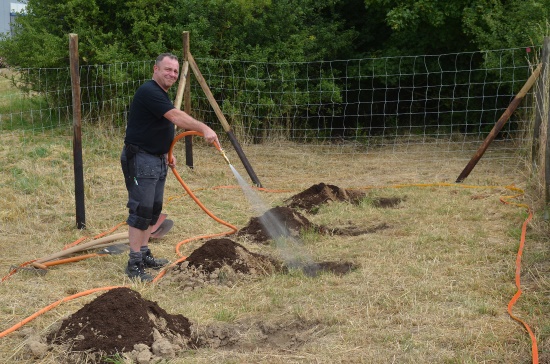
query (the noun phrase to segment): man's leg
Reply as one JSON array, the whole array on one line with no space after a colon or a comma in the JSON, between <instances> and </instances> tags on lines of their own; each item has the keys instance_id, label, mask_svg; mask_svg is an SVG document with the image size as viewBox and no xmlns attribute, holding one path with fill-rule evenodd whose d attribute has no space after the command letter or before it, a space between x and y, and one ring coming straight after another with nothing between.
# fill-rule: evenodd
<instances>
[{"instance_id":1,"label":"man's leg","mask_svg":"<svg viewBox=\"0 0 550 364\"><path fill-rule=\"evenodd\" d=\"M146 265L144 261L144 256L142 246L146 246L151 233L151 224L156 185L161 169L160 162L152 156L142 153L135 153L129 161L124 150L121 156L121 163L125 179L128 192L128 200L129 216L127 220L129 228L129 240L130 250L128 264L126 270L127 275L131 278L139 278L143 281L152 281L152 276L145 272Z\"/></svg>"},{"instance_id":2,"label":"man's leg","mask_svg":"<svg viewBox=\"0 0 550 364\"><path fill-rule=\"evenodd\" d=\"M148 243L151 233L152 226L157 222L162 210L163 204L163 199L167 170L166 162L164 158L159 158L160 164L160 168L158 176L155 186L154 197L152 205L152 218L146 234L141 242L140 250L142 254L143 261L145 268L159 269L169 263L168 259L159 258L155 258L148 247Z\"/></svg>"},{"instance_id":3,"label":"man's leg","mask_svg":"<svg viewBox=\"0 0 550 364\"><path fill-rule=\"evenodd\" d=\"M135 227L129 226L129 239L130 243L129 243L131 251L138 252L142 246L147 246L151 233L151 226L150 224L148 230L141 230Z\"/></svg>"}]
</instances>

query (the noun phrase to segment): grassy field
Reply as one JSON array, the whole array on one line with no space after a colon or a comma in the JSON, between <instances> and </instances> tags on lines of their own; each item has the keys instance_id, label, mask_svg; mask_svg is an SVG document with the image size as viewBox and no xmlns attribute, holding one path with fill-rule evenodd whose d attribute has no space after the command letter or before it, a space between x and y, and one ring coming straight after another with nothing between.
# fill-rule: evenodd
<instances>
[{"instance_id":1,"label":"grassy field","mask_svg":"<svg viewBox=\"0 0 550 364\"><path fill-rule=\"evenodd\" d=\"M521 270L522 296L512 310L535 331L541 363L550 362L550 261L548 223L541 218L540 201L527 177L515 163L481 162L462 186L453 184L469 155L460 160L434 160L418 158L419 149L412 160L384 149L366 154L327 154L316 148L276 143L267 145L245 145L245 153L266 190L255 192L268 207L281 205L285 199L319 182L365 191L368 197L358 206L342 203L323 206L316 215L307 215L312 222L332 227L353 226L366 227L385 223L389 228L358 236L325 236L312 233L304 234L302 250L315 261L353 261L360 268L344 277L326 273L313 278L300 274L280 274L239 282L231 286L212 286L184 292L173 285L131 283L124 274L127 254L114 255L51 267L44 276L23 268L0 284L0 330L5 330L61 298L96 287L129 285L146 298L156 302L169 313L182 314L198 326L220 323L239 325L249 322L292 328L294 336L279 346L244 346L230 350L205 348L180 353L170 363L526 363L532 362L531 340L525 329L507 314L507 304L515 293L514 275L522 225L528 216L525 207L501 203L500 197L519 194L506 186L514 185L527 191L513 201L534 207L536 213L528 228ZM122 136L87 130L84 140L84 165L87 230L76 230L71 136L62 132L37 135L11 133L0 136L0 270L4 277L13 266L54 253L73 241L102 233L126 219L126 195L118 162ZM236 183L235 177L215 149L198 141L195 148L195 169L186 169L179 151L179 172L204 205L221 219L242 228L256 213ZM168 180L165 211L176 224L171 233L151 245L156 255L176 260L175 245L194 236L223 232L228 229L206 215L185 193L173 175ZM49 352L42 358L33 358L27 345L30 332L41 337L67 316L98 296L94 294L59 304L16 331L0 338L0 363L60 363L58 353ZM377 208L369 202L378 197L398 197L403 201L394 208ZM278 252L272 246L245 246L252 251L277 256ZM247 174L227 142L228 156L243 177ZM203 243L197 240L181 247L186 256ZM241 332L245 342L249 333Z\"/></svg>"}]
</instances>

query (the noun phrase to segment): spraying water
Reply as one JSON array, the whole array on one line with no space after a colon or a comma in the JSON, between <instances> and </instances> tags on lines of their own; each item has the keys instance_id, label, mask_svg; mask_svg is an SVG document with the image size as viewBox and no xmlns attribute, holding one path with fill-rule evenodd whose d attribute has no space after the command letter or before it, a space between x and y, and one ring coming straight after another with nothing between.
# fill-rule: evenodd
<instances>
[{"instance_id":1,"label":"spraying water","mask_svg":"<svg viewBox=\"0 0 550 364\"><path fill-rule=\"evenodd\" d=\"M255 212L258 214L261 223L266 230L271 239L275 242L275 246L288 268L302 270L307 276L315 276L319 270L318 266L305 251L302 243L298 238L291 236L290 232L277 216L272 213L266 204L260 197L242 177L231 163L230 168L238 182L245 196Z\"/></svg>"}]
</instances>

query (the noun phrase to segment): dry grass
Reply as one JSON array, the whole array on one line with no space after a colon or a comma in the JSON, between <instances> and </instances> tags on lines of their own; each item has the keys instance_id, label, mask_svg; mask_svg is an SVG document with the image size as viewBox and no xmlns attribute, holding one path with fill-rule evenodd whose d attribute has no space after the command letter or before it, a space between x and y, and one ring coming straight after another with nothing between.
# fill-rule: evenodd
<instances>
[{"instance_id":1,"label":"dry grass","mask_svg":"<svg viewBox=\"0 0 550 364\"><path fill-rule=\"evenodd\" d=\"M353 237L330 237L307 233L303 238L303 249L316 261L355 261L361 268L341 278L327 273L313 279L300 274L277 275L239 283L232 287L210 287L185 293L172 286L135 284L131 286L169 312L182 314L201 327L217 321L311 322L306 341L291 351L268 348L249 350L195 350L170 363L300 363L527 363L531 361L531 343L524 329L506 314L506 305L515 292L514 273L521 225L527 216L523 208L500 203L500 196L514 194L503 186L528 187L528 179L510 162L480 162L466 182L469 186L437 184L456 180L470 154L455 160L425 160L417 150L413 158L398 157L384 148L370 154L330 155L297 145L245 145L247 156L266 191L257 193L268 206L279 205L286 198L320 182L367 191L369 198L359 206L336 204L322 207L317 215L307 216L312 222L329 226L388 224L389 228L372 234ZM0 271L7 274L9 267L62 250L63 246L83 236L94 236L125 220L125 194L118 159L122 136L88 135L84 143L87 231L75 230L74 201L70 136L29 136L12 134L0 137L0 249ZM53 267L42 277L24 269L0 284L1 330L5 330L44 307L68 295L97 287L131 284L122 272L128 256L121 254ZM538 212L529 228L522 268L523 295L513 311L530 324L537 336L541 361L550 359L550 293L547 225ZM220 218L240 228L255 214L229 170L213 148L196 142L194 171L184 168L181 155L179 173L206 206ZM175 222L174 229L164 239L152 245L156 255L177 259L173 247L185 238L228 230L203 213L186 195L172 175L166 188L166 211ZM0 363L58 363L54 353L37 360L30 356L20 329L0 340ZM96 294L64 303L25 325L42 335L57 322L95 298ZM368 200L379 196L404 199L397 209L374 208ZM228 156L242 175L247 175L227 142ZM521 201L535 207L541 202L527 193ZM183 246L182 252L187 255L202 243L196 241ZM271 247L247 246L252 251L277 254ZM228 189L215 189L219 186L236 186Z\"/></svg>"}]
</instances>

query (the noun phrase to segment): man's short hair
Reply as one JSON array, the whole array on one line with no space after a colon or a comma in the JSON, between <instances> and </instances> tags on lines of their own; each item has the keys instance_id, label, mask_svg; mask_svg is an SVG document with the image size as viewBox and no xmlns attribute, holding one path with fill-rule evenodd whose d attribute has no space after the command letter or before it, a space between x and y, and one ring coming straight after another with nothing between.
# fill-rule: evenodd
<instances>
[{"instance_id":1,"label":"man's short hair","mask_svg":"<svg viewBox=\"0 0 550 364\"><path fill-rule=\"evenodd\" d=\"M171 53L161 53L156 59L155 64L158 65L163 59L167 57L172 60L178 61L178 57L175 55Z\"/></svg>"}]
</instances>

